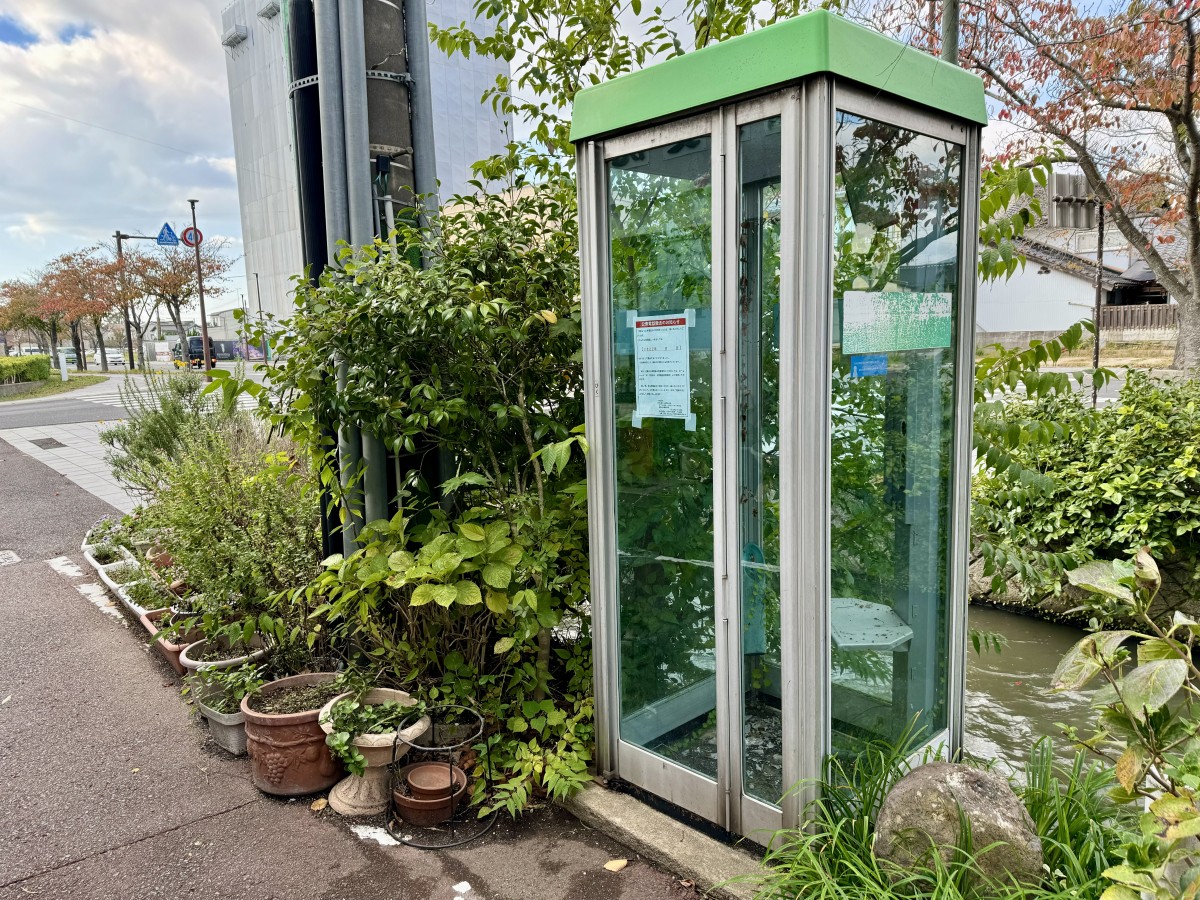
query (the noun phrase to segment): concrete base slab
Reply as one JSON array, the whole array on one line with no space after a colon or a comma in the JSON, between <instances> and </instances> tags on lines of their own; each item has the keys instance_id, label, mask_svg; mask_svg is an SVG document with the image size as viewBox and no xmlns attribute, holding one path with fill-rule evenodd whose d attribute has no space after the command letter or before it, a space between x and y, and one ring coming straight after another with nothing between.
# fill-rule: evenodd
<instances>
[{"instance_id":1,"label":"concrete base slab","mask_svg":"<svg viewBox=\"0 0 1200 900\"><path fill-rule=\"evenodd\" d=\"M730 883L731 879L745 878L761 871L760 857L711 838L628 795L609 790L593 784L563 803L564 807L583 822L635 851L639 855L692 882L708 896L742 899L754 897L756 888L752 880Z\"/></svg>"}]
</instances>

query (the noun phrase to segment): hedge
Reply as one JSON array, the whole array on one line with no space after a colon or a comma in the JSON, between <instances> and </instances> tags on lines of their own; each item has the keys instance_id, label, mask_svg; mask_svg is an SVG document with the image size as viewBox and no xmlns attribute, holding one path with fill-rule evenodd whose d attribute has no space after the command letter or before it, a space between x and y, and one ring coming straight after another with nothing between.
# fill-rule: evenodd
<instances>
[{"instance_id":1,"label":"hedge","mask_svg":"<svg viewBox=\"0 0 1200 900\"><path fill-rule=\"evenodd\" d=\"M49 378L51 370L50 359L48 355L31 355L18 357L0 357L0 384L43 381Z\"/></svg>"}]
</instances>

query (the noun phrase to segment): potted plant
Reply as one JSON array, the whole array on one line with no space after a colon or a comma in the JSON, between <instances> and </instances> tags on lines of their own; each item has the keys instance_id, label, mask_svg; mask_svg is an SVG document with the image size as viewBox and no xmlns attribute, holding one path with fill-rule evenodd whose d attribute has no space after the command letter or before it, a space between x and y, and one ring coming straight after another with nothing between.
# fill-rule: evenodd
<instances>
[{"instance_id":1,"label":"potted plant","mask_svg":"<svg viewBox=\"0 0 1200 900\"><path fill-rule=\"evenodd\" d=\"M189 630L180 630L187 628L183 624L169 622L169 609L149 610L139 616L139 620L150 633L158 650L178 674L186 674L188 670L180 663L180 656L187 646L202 639L203 632L194 627Z\"/></svg>"},{"instance_id":2,"label":"potted plant","mask_svg":"<svg viewBox=\"0 0 1200 900\"><path fill-rule=\"evenodd\" d=\"M247 642L240 637L232 638L227 634L220 634L214 637L206 637L187 646L180 655L179 660L186 670L193 671L204 669L230 669L261 660L266 656L267 650L261 637L256 634Z\"/></svg>"},{"instance_id":3,"label":"potted plant","mask_svg":"<svg viewBox=\"0 0 1200 900\"><path fill-rule=\"evenodd\" d=\"M171 599L161 587L150 580L140 579L123 585L119 585L117 593L120 598L130 610L140 617L151 611L162 610L170 605Z\"/></svg>"},{"instance_id":4,"label":"potted plant","mask_svg":"<svg viewBox=\"0 0 1200 900\"><path fill-rule=\"evenodd\" d=\"M263 686L263 667L247 664L235 668L217 669L198 669L189 679L189 687L194 697L199 714L208 721L211 735L218 745L235 756L246 754L247 741L244 724L245 719L240 707L243 697Z\"/></svg>"},{"instance_id":5,"label":"potted plant","mask_svg":"<svg viewBox=\"0 0 1200 900\"><path fill-rule=\"evenodd\" d=\"M337 672L317 672L291 676L267 683L242 699L240 708L244 716L248 751L252 764L252 781L259 790L275 796L298 796L320 792L332 786L342 775L342 766L332 755L318 720L319 711L327 702L346 690Z\"/></svg>"},{"instance_id":6,"label":"potted plant","mask_svg":"<svg viewBox=\"0 0 1200 900\"><path fill-rule=\"evenodd\" d=\"M423 717L398 735L397 728L412 711L417 702L405 691L376 687L359 695L349 692L333 698L319 711L318 722L327 736L325 740L335 756L344 764L350 775L337 784L329 794L329 804L338 813L348 816L374 815L384 811L389 804L389 764L406 753L411 743L427 731L430 723L428 717Z\"/></svg>"}]
</instances>

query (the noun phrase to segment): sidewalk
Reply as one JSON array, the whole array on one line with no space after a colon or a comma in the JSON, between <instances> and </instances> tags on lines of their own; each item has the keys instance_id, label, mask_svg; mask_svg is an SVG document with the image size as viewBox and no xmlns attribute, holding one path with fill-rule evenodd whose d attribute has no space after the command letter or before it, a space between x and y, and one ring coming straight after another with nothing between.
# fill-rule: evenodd
<instances>
[{"instance_id":1,"label":"sidewalk","mask_svg":"<svg viewBox=\"0 0 1200 900\"><path fill-rule=\"evenodd\" d=\"M669 876L556 808L538 810L517 823L502 820L490 835L455 851L437 852L382 845L354 834L351 825L378 826L378 821L350 822L327 810L312 812L307 801L285 802L261 795L250 785L248 763L216 750L178 695L178 679L146 645L146 634L103 600L91 601L93 577L77 550L87 526L112 509L32 458L0 443L0 695L0 759L7 801L0 816L0 900L24 898L242 898L246 900L350 900L493 900L682 898L696 895ZM618 874L603 870L605 861L628 856L630 866ZM20 559L5 565L5 550Z\"/></svg>"}]
</instances>

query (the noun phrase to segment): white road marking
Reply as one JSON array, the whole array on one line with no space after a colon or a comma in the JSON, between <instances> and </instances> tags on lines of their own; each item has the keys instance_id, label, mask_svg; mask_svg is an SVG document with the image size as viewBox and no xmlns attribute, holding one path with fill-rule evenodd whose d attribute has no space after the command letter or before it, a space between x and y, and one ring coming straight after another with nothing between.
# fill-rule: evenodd
<instances>
[{"instance_id":1,"label":"white road marking","mask_svg":"<svg viewBox=\"0 0 1200 900\"><path fill-rule=\"evenodd\" d=\"M124 623L124 618L116 605L112 600L103 585L92 583L75 585L77 591L94 605L102 612L120 620Z\"/></svg>"},{"instance_id":2,"label":"white road marking","mask_svg":"<svg viewBox=\"0 0 1200 900\"><path fill-rule=\"evenodd\" d=\"M457 894L464 895L471 891L471 885L466 880L455 885L453 885L451 889Z\"/></svg>"},{"instance_id":3,"label":"white road marking","mask_svg":"<svg viewBox=\"0 0 1200 900\"><path fill-rule=\"evenodd\" d=\"M83 570L72 560L66 556L61 556L46 561L56 572L67 577L74 578L79 578L84 576Z\"/></svg>"},{"instance_id":4,"label":"white road marking","mask_svg":"<svg viewBox=\"0 0 1200 900\"><path fill-rule=\"evenodd\" d=\"M5 566L15 564L20 562L20 558L14 551L8 550L0 551L0 566Z\"/></svg>"},{"instance_id":5,"label":"white road marking","mask_svg":"<svg viewBox=\"0 0 1200 900\"><path fill-rule=\"evenodd\" d=\"M385 828L379 826L359 825L354 825L350 828L361 840L372 840L383 846L399 846L400 842L393 838Z\"/></svg>"}]
</instances>

